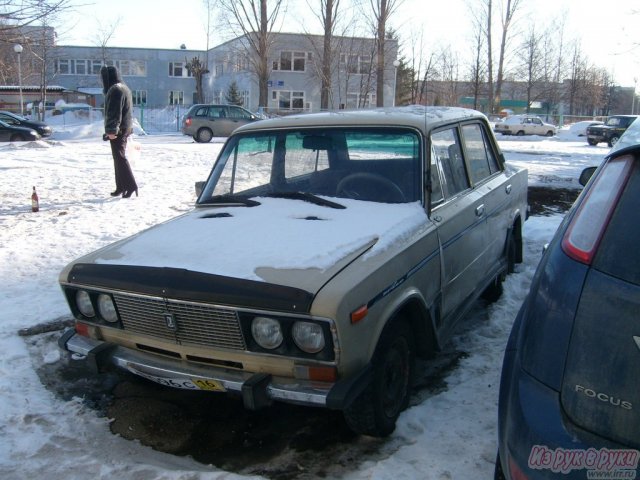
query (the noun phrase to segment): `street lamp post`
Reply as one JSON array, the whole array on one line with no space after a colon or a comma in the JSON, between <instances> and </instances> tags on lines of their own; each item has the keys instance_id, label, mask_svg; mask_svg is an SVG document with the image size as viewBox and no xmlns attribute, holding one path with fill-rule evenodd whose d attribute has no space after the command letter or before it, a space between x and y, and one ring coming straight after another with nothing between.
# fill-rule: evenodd
<instances>
[{"instance_id":1,"label":"street lamp post","mask_svg":"<svg viewBox=\"0 0 640 480\"><path fill-rule=\"evenodd\" d=\"M21 66L21 54L24 48L19 44L14 44L14 51L17 55L18 59L18 76L19 84L20 106L20 114L22 115L24 114L23 109L23 93L22 89Z\"/></svg>"},{"instance_id":2,"label":"street lamp post","mask_svg":"<svg viewBox=\"0 0 640 480\"><path fill-rule=\"evenodd\" d=\"M395 106L396 100L397 79L397 71L400 64L400 61L397 59L393 61L394 71L394 82L393 95L393 99L392 106L396 107Z\"/></svg>"}]
</instances>

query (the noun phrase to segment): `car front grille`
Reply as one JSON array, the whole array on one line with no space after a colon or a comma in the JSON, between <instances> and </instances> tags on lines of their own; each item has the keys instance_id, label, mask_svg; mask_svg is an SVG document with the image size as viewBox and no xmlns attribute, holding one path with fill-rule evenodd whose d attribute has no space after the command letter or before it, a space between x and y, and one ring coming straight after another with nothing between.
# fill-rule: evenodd
<instances>
[{"instance_id":1,"label":"car front grille","mask_svg":"<svg viewBox=\"0 0 640 480\"><path fill-rule=\"evenodd\" d=\"M244 350L246 346L242 333L237 312L231 309L226 309L206 304L143 296L117 293L113 297L125 331L173 342L182 345L200 346ZM168 318L172 319L175 323L175 328L171 328Z\"/></svg>"}]
</instances>

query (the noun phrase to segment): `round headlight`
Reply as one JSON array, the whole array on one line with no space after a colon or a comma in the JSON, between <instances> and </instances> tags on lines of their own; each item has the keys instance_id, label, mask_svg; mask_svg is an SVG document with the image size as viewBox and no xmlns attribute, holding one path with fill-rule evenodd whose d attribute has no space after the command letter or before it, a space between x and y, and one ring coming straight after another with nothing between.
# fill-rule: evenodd
<instances>
[{"instance_id":1,"label":"round headlight","mask_svg":"<svg viewBox=\"0 0 640 480\"><path fill-rule=\"evenodd\" d=\"M88 292L83 290L79 290L76 294L76 305L78 309L83 316L91 318L95 316L95 312Z\"/></svg>"},{"instance_id":2,"label":"round headlight","mask_svg":"<svg viewBox=\"0 0 640 480\"><path fill-rule=\"evenodd\" d=\"M318 353L324 348L325 344L324 334L321 326L315 323L303 322L298 321L293 325L292 334L295 344L302 350L308 353Z\"/></svg>"},{"instance_id":3,"label":"round headlight","mask_svg":"<svg viewBox=\"0 0 640 480\"><path fill-rule=\"evenodd\" d=\"M282 344L283 338L282 330L279 322L275 319L264 317L255 317L252 322L251 329L254 339L262 348L269 349L274 349L278 347Z\"/></svg>"},{"instance_id":4,"label":"round headlight","mask_svg":"<svg viewBox=\"0 0 640 480\"><path fill-rule=\"evenodd\" d=\"M108 322L113 323L118 322L118 318L114 303L109 295L104 294L100 294L97 300L98 308L101 318Z\"/></svg>"}]
</instances>

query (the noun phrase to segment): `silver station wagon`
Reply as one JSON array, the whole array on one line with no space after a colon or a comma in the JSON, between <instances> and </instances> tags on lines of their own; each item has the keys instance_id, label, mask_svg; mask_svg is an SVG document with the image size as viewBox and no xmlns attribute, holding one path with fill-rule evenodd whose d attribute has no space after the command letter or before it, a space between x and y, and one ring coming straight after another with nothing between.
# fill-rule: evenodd
<instances>
[{"instance_id":1,"label":"silver station wagon","mask_svg":"<svg viewBox=\"0 0 640 480\"><path fill-rule=\"evenodd\" d=\"M304 115L265 120L241 127L227 140L192 211L97 251L69 264L60 275L61 286L77 322L59 338L61 347L85 358L100 369L115 366L170 387L237 393L248 409L258 409L279 401L341 410L350 428L365 435L384 436L393 432L398 415L407 406L416 356L433 356L450 337L456 324L480 296L495 300L501 293L503 277L522 259L522 230L527 211L527 172L506 165L485 117L478 112L457 108L415 107Z\"/></svg>"}]
</instances>

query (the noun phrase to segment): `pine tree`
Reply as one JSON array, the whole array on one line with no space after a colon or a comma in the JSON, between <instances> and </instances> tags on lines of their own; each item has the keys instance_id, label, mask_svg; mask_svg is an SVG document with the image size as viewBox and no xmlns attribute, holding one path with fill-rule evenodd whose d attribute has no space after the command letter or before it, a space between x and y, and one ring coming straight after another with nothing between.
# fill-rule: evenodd
<instances>
[{"instance_id":1,"label":"pine tree","mask_svg":"<svg viewBox=\"0 0 640 480\"><path fill-rule=\"evenodd\" d=\"M244 102L242 97L240 94L236 81L233 81L229 86L226 95L226 100L229 105L233 105L242 106Z\"/></svg>"}]
</instances>

